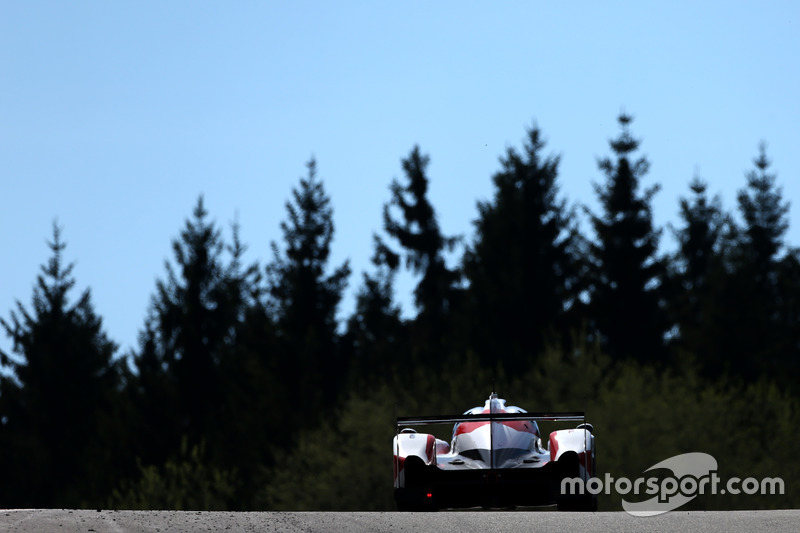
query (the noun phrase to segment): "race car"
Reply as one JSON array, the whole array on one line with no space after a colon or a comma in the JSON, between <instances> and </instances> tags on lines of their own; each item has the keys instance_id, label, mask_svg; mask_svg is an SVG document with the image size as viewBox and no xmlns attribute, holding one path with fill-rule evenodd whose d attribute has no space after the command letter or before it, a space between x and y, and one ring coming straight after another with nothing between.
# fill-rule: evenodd
<instances>
[{"instance_id":1,"label":"race car","mask_svg":"<svg viewBox=\"0 0 800 533\"><path fill-rule=\"evenodd\" d=\"M562 490L562 480L580 478L584 484L595 475L595 447L593 429L586 421L584 412L530 413L516 406L506 406L506 401L493 392L483 406L471 409L460 415L398 417L393 445L394 457L394 498L399 511L422 511L452 508L506 508L557 505L559 510L594 511L597 506L597 497L584 490L582 495L574 489L578 483L567 483L573 490ZM575 429L562 429L550 433L547 448L543 447L538 421L566 421L581 422ZM426 433L419 433L411 427L454 423L451 443Z\"/></svg>"}]
</instances>

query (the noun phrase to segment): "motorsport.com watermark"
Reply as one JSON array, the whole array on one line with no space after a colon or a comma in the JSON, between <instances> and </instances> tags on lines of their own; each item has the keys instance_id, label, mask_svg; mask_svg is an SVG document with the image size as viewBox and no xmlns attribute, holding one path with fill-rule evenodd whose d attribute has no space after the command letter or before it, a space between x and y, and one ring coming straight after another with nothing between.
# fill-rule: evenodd
<instances>
[{"instance_id":1,"label":"motorsport.com watermark","mask_svg":"<svg viewBox=\"0 0 800 533\"><path fill-rule=\"evenodd\" d=\"M561 494L611 494L612 490L621 495L648 495L654 497L645 501L637 502L622 501L622 506L625 511L635 516L653 516L676 509L700 495L735 494L784 494L784 482L782 478L765 478L760 481L751 477L743 479L732 477L723 484L717 473L717 460L709 454L693 452L675 456L651 466L645 472L657 469L666 469L672 471L672 476L661 478L653 477L647 478L641 477L632 481L624 477L616 479L606 472L605 478L590 478L586 480L579 478L565 478L561 484Z\"/></svg>"}]
</instances>

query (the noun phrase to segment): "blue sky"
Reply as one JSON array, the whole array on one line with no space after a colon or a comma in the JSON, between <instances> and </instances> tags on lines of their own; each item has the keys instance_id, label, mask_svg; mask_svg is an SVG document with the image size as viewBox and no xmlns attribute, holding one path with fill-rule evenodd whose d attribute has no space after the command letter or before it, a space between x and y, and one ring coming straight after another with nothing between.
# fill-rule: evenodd
<instances>
[{"instance_id":1,"label":"blue sky","mask_svg":"<svg viewBox=\"0 0 800 533\"><path fill-rule=\"evenodd\" d=\"M201 193L212 217L226 232L237 217L250 260L270 261L270 241L279 241L285 203L313 154L334 209L333 263L351 262L350 295L361 283L361 271L370 268L371 234L379 229L391 179L402 176L400 161L416 143L430 156L430 195L444 232L471 239L477 201L492 197L491 179L507 146L520 147L527 127L536 122L548 140L548 150L561 155L559 186L569 202L597 208L592 182L603 182L596 158L609 155L608 140L618 134L616 117L622 109L635 116L632 128L652 166L642 185L662 184L654 203L656 224L678 223L678 200L696 173L731 211L761 141L765 141L785 199L791 202L789 244L800 245L800 149L800 33L800 3L794 2L358 2L54 2L6 1L0 3L0 242L4 257L0 278L0 316L7 318L19 299L28 309L37 273L50 254L46 246L54 218L63 226L67 260L74 261L78 289L89 287L108 334L124 353L135 346L157 279L164 276L172 245ZM413 279L401 276L397 290L409 313ZM668 229L662 241L662 252L672 248ZM352 295L342 305L342 315L352 312ZM10 341L2 336L0 349L10 350Z\"/></svg>"}]
</instances>

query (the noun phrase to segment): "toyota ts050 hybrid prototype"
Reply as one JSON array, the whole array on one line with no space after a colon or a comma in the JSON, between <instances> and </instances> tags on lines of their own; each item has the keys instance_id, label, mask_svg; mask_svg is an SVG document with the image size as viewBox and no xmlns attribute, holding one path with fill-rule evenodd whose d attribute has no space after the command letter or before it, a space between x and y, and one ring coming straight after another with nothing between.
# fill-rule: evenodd
<instances>
[{"instance_id":1,"label":"toyota ts050 hybrid prototype","mask_svg":"<svg viewBox=\"0 0 800 533\"><path fill-rule=\"evenodd\" d=\"M408 417L398 417L393 445L394 461L394 493L398 510L429 510L472 507L497 508L557 505L560 510L595 511L597 504L596 495L562 493L562 480L566 478L582 478L584 482L595 475L595 445L592 425L586 423L584 412L554 413L529 413L517 406L506 406L506 401L492 393L484 406L471 409L460 415ZM451 443L425 433L419 433L409 426L454 423ZM576 428L553 431L549 435L547 447L543 446L537 421L580 421Z\"/></svg>"}]
</instances>

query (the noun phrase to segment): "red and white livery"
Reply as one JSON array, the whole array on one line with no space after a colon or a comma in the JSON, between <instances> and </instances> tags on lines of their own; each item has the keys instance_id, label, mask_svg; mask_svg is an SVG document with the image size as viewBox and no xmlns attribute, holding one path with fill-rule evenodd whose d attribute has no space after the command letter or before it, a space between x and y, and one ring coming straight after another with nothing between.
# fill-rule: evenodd
<instances>
[{"instance_id":1,"label":"red and white livery","mask_svg":"<svg viewBox=\"0 0 800 533\"><path fill-rule=\"evenodd\" d=\"M395 500L399 510L428 510L471 507L496 508L524 506L556 505L563 510L596 510L596 496L561 494L562 479L579 477L586 481L595 474L595 451L593 429L585 420L584 412L556 413L529 413L517 406L507 406L505 400L492 393L484 406L468 410L462 415L407 417L397 418L397 431L393 443ZM455 423L450 443L426 433L419 433L410 426ZM577 428L552 431L544 447L537 421L581 421Z\"/></svg>"}]
</instances>

